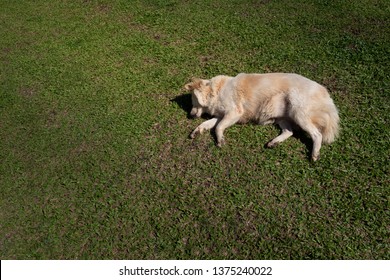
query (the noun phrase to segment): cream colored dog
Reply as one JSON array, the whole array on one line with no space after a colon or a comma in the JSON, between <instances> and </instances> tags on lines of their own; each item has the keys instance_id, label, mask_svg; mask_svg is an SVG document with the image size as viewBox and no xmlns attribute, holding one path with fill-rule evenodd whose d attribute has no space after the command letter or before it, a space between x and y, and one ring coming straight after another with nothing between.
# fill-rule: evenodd
<instances>
[{"instance_id":1,"label":"cream colored dog","mask_svg":"<svg viewBox=\"0 0 390 280\"><path fill-rule=\"evenodd\" d=\"M207 113L214 117L200 124L191 134L192 139L198 134L215 127L218 147L221 147L225 142L223 133L225 129L236 123L245 123L249 121L253 121L262 125L276 123L282 128L282 133L267 144L268 147L273 147L293 135L292 126L297 125L309 134L313 141L312 161L318 160L321 143L332 143L337 136L339 128L339 118L337 109L325 88L317 83L297 74L274 73L264 74L246 74L242 73L235 77L217 76L210 80L196 79L185 85L185 89L192 92L192 103L193 107L190 114L195 117L200 117L203 113Z\"/></svg>"}]
</instances>

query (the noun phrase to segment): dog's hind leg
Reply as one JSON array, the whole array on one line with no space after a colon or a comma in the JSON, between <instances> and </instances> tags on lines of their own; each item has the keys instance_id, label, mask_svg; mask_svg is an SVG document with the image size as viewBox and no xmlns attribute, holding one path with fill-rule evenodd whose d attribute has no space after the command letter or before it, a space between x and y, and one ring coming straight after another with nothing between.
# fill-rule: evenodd
<instances>
[{"instance_id":1,"label":"dog's hind leg","mask_svg":"<svg viewBox=\"0 0 390 280\"><path fill-rule=\"evenodd\" d=\"M191 134L190 136L192 139L195 138L198 133L201 134L206 130L209 130L213 128L217 123L219 119L217 118L213 118L211 119L206 121L201 124L197 127L195 129Z\"/></svg>"},{"instance_id":2,"label":"dog's hind leg","mask_svg":"<svg viewBox=\"0 0 390 280\"><path fill-rule=\"evenodd\" d=\"M280 126L281 130L282 128L282 133L278 136L269 142L268 141L267 147L271 148L276 146L280 143L284 141L293 135L293 133L292 128L290 124L287 120L281 120L276 123Z\"/></svg>"},{"instance_id":3,"label":"dog's hind leg","mask_svg":"<svg viewBox=\"0 0 390 280\"><path fill-rule=\"evenodd\" d=\"M320 150L322 142L322 135L321 133L315 125L309 121L307 122L297 122L298 125L305 131L309 134L313 141L313 144L312 153L311 157L313 161L317 161L319 158L320 154Z\"/></svg>"}]
</instances>

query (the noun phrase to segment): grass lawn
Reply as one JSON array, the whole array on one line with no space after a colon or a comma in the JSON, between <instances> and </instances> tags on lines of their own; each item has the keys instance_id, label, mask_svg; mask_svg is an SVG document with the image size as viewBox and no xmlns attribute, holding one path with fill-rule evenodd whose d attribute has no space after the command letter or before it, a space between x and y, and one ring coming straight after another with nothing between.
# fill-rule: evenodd
<instances>
[{"instance_id":1,"label":"grass lawn","mask_svg":"<svg viewBox=\"0 0 390 280\"><path fill-rule=\"evenodd\" d=\"M129 1L57 0L0 1L0 259L389 259L390 111L390 3L386 0L340 1L299 0L227 1L207 0L191 1L161 0ZM193 77L209 78L220 74L235 75L241 72L293 72L301 74L326 86L340 112L341 136L331 145L321 147L321 160L315 163L310 162L311 139L304 134L293 137L274 149L265 149L264 144L280 133L275 126L236 125L226 131L227 145L219 149L211 132L192 140L187 136L203 120L187 118L192 101L182 86Z\"/></svg>"}]
</instances>

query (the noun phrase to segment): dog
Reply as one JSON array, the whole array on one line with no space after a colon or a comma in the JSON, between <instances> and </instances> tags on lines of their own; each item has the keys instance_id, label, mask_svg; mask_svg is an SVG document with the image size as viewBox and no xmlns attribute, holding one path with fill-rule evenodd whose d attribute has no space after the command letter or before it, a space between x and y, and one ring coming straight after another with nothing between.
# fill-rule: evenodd
<instances>
[{"instance_id":1,"label":"dog","mask_svg":"<svg viewBox=\"0 0 390 280\"><path fill-rule=\"evenodd\" d=\"M316 82L297 74L289 73L250 74L242 73L234 77L220 75L208 80L196 78L184 86L187 91L191 91L192 107L190 114L193 117L201 117L203 113L207 113L213 117L202 123L191 133L190 137L195 138L197 134L200 134L215 127L217 146L222 147L225 143L224 133L225 129L237 123L246 123L250 121L263 125L272 124L278 124L282 131L280 135L268 142L267 147L274 147L294 134L292 129L298 126L308 134L314 142L310 158L314 161L319 160L321 143L329 144L333 142L339 134L339 118L338 111L326 88Z\"/></svg>"}]
</instances>

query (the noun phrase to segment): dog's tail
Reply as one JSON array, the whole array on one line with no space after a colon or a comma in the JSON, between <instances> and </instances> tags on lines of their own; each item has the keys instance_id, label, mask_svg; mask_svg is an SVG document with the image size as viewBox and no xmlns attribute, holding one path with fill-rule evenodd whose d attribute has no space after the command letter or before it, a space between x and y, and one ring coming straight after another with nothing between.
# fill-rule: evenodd
<instances>
[{"instance_id":1,"label":"dog's tail","mask_svg":"<svg viewBox=\"0 0 390 280\"><path fill-rule=\"evenodd\" d=\"M332 143L338 136L339 134L339 116L336 108L333 104L333 109L329 112L328 117L328 121L322 132L323 139L323 143L328 144Z\"/></svg>"},{"instance_id":2,"label":"dog's tail","mask_svg":"<svg viewBox=\"0 0 390 280\"><path fill-rule=\"evenodd\" d=\"M333 142L337 138L339 134L339 118L338 111L332 100L330 98L329 102L317 111L312 117L312 121L321 132L322 136L322 142L325 144L329 144Z\"/></svg>"}]
</instances>

